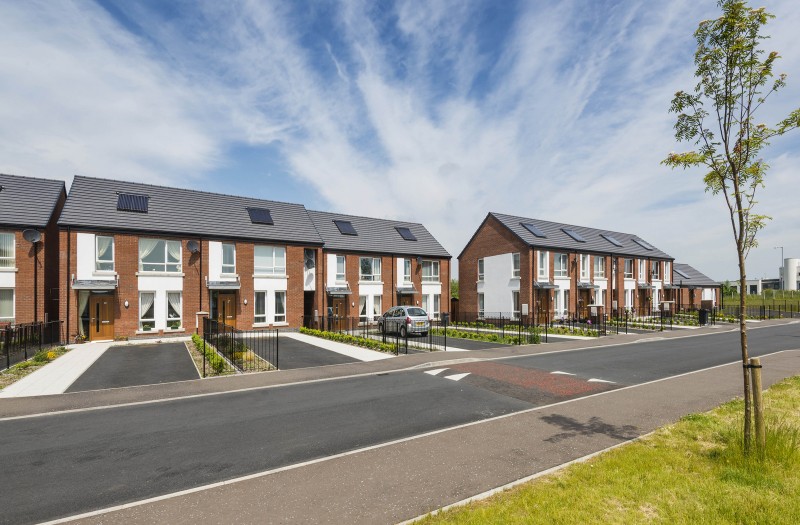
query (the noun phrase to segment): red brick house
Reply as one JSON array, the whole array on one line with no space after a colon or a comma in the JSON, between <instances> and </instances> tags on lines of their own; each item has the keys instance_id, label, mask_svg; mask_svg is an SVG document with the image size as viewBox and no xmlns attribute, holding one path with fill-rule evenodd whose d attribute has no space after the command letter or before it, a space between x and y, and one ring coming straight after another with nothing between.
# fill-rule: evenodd
<instances>
[{"instance_id":1,"label":"red brick house","mask_svg":"<svg viewBox=\"0 0 800 525\"><path fill-rule=\"evenodd\" d=\"M692 310L701 308L704 304L711 307L720 306L721 296L721 284L708 277L691 266L687 264L675 263L673 268L674 298L676 307L681 310Z\"/></svg>"}]
</instances>

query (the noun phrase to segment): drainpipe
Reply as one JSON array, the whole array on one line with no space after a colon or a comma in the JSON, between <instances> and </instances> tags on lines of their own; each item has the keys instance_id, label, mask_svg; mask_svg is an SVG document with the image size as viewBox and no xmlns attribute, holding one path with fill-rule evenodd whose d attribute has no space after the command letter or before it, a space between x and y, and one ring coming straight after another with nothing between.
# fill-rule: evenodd
<instances>
[{"instance_id":1,"label":"drainpipe","mask_svg":"<svg viewBox=\"0 0 800 525\"><path fill-rule=\"evenodd\" d=\"M71 227L67 226L68 237L67 242L67 250L66 295L66 323L65 336L68 343L69 341L70 317L70 292L71 258Z\"/></svg>"}]
</instances>

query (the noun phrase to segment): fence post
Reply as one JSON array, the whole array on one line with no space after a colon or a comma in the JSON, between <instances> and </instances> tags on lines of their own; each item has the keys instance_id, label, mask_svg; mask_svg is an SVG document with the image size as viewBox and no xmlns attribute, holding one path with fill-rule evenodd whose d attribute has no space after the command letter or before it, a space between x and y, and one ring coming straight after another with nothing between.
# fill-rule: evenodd
<instances>
[{"instance_id":1,"label":"fence post","mask_svg":"<svg viewBox=\"0 0 800 525\"><path fill-rule=\"evenodd\" d=\"M11 332L10 328L3 329L4 346L6 353L6 369L10 368L10 348L11 344L10 337Z\"/></svg>"},{"instance_id":2,"label":"fence post","mask_svg":"<svg viewBox=\"0 0 800 525\"><path fill-rule=\"evenodd\" d=\"M275 348L275 368L279 370L279 333L276 329L275 340L276 341Z\"/></svg>"}]
</instances>

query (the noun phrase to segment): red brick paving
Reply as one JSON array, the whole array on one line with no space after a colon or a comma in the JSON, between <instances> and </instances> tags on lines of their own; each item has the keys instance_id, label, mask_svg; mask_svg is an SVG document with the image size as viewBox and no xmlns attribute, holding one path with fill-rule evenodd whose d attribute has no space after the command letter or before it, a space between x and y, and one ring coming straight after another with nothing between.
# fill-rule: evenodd
<instances>
[{"instance_id":1,"label":"red brick paving","mask_svg":"<svg viewBox=\"0 0 800 525\"><path fill-rule=\"evenodd\" d=\"M585 380L536 369L530 369L489 362L482 362L457 365L449 368L462 373L466 372L480 376L515 385L523 388L540 390L559 397L568 397L585 394L608 389L608 385L597 383L590 383Z\"/></svg>"}]
</instances>

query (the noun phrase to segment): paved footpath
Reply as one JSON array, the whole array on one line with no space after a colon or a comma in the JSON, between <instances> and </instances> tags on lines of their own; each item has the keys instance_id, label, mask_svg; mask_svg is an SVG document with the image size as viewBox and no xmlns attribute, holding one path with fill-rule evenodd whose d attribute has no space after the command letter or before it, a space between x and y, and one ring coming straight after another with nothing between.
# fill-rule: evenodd
<instances>
[{"instance_id":1,"label":"paved footpath","mask_svg":"<svg viewBox=\"0 0 800 525\"><path fill-rule=\"evenodd\" d=\"M400 522L641 436L688 413L705 411L740 394L742 365L734 363L670 378L604 392L586 397L375 446L309 462L194 489L83 516L79 523L277 523L395 523ZM783 351L763 357L765 388L783 378L800 373L800 349Z\"/></svg>"}]
</instances>

